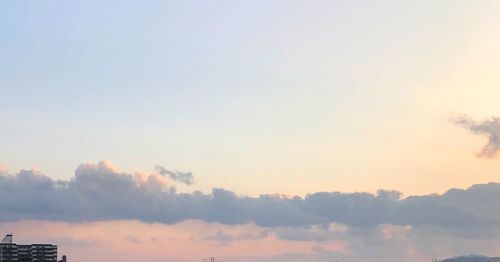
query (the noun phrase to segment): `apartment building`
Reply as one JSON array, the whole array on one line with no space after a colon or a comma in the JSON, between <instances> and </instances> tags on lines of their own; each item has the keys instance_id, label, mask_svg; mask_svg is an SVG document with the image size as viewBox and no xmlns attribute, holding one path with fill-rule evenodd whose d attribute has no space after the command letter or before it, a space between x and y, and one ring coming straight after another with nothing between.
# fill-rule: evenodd
<instances>
[{"instance_id":1,"label":"apartment building","mask_svg":"<svg viewBox=\"0 0 500 262\"><path fill-rule=\"evenodd\" d=\"M19 245L13 243L13 238L12 234L7 234L0 243L0 262L57 262L57 246L50 244L41 244Z\"/></svg>"}]
</instances>

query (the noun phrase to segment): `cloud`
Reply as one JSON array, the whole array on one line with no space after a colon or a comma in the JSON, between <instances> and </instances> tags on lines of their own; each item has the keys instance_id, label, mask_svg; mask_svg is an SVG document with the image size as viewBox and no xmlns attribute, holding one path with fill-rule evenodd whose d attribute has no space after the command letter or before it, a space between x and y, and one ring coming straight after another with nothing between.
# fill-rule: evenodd
<instances>
[{"instance_id":1,"label":"cloud","mask_svg":"<svg viewBox=\"0 0 500 262\"><path fill-rule=\"evenodd\" d=\"M8 169L6 165L4 165L0 164L0 175L6 175L8 173Z\"/></svg>"},{"instance_id":2,"label":"cloud","mask_svg":"<svg viewBox=\"0 0 500 262\"><path fill-rule=\"evenodd\" d=\"M431 226L445 228L479 228L500 225L500 184L495 183L475 185L467 189L453 189L441 195L411 196L403 199L399 192L381 190L377 194L363 193L320 192L301 197L290 197L268 194L255 197L241 196L232 191L216 188L207 194L197 191L190 193L177 193L174 187L169 186L155 175L136 175L120 172L108 162L82 164L76 169L75 176L68 181L54 180L38 171L24 170L15 175L0 175L0 221L11 221L29 219L76 222L81 221L132 220L172 224L187 220L197 220L232 225L252 223L265 228L326 226L335 223L357 228L372 228L385 224L416 227Z\"/></svg>"},{"instance_id":3,"label":"cloud","mask_svg":"<svg viewBox=\"0 0 500 262\"><path fill-rule=\"evenodd\" d=\"M493 255L497 253L500 234L500 227L488 227L483 230L490 231L489 236L455 234L452 230L433 227L423 227L415 228L407 226L381 225L371 229L352 228L341 225L332 225L328 228L317 226L306 228L263 228L250 224L231 226L190 220L174 225L164 225L157 223L144 223L133 220L80 223L29 220L6 223L0 223L0 232L14 232L16 242L21 243L41 242L58 244L61 254L66 254L75 261L93 261L98 262L111 261L141 261L140 256L152 256L146 261L200 261L202 257L215 256L218 261L245 261L272 262L281 261L282 252L294 252L288 261L302 262L311 261L333 261L333 256L340 261L360 262L365 261L404 261L409 262L430 261L430 257L444 258L464 254L475 253ZM242 258L234 258L229 256L239 256Z\"/></svg>"},{"instance_id":4,"label":"cloud","mask_svg":"<svg viewBox=\"0 0 500 262\"><path fill-rule=\"evenodd\" d=\"M453 120L454 122L466 128L475 134L482 135L486 135L488 138L488 142L482 149L478 154L479 157L483 157L490 158L495 157L497 153L500 149L500 117L494 117L489 120L477 122L466 116L463 116Z\"/></svg>"},{"instance_id":5,"label":"cloud","mask_svg":"<svg viewBox=\"0 0 500 262\"><path fill-rule=\"evenodd\" d=\"M279 239L287 240L292 241L307 241L324 242L336 240L339 240L340 236L343 235L343 232L339 232L323 226L308 226L310 227L292 228L278 228L274 230L274 235Z\"/></svg>"},{"instance_id":6,"label":"cloud","mask_svg":"<svg viewBox=\"0 0 500 262\"><path fill-rule=\"evenodd\" d=\"M215 234L209 235L202 238L202 240L210 241L214 241L219 243L222 245L226 245L233 242L237 241L262 239L268 237L270 234L270 230L263 230L259 232L251 232L236 234L229 234L225 232L222 230L218 230Z\"/></svg>"},{"instance_id":7,"label":"cloud","mask_svg":"<svg viewBox=\"0 0 500 262\"><path fill-rule=\"evenodd\" d=\"M165 168L161 166L157 166L156 169L158 173L162 175L170 178L175 181L177 181L183 183L187 185L190 185L194 184L194 178L191 172L187 172L173 171L166 169Z\"/></svg>"}]
</instances>

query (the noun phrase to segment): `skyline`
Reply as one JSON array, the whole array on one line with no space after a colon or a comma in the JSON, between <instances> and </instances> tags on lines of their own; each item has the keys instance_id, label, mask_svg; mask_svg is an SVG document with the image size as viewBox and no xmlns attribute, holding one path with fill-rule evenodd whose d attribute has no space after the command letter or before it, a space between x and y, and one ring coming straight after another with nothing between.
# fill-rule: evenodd
<instances>
[{"instance_id":1,"label":"skyline","mask_svg":"<svg viewBox=\"0 0 500 262\"><path fill-rule=\"evenodd\" d=\"M497 102L500 95L500 1L282 1L58 1L43 1L4 1L0 7L0 231L17 235L21 241L54 241L70 259L103 262L111 259L127 262L139 260L189 262L212 256L235 262L328 261L335 257L342 261L415 261L474 253L500 255L500 172L500 110Z\"/></svg>"},{"instance_id":2,"label":"skyline","mask_svg":"<svg viewBox=\"0 0 500 262\"><path fill-rule=\"evenodd\" d=\"M156 174L130 174L119 171L108 162L82 164L77 169L73 178L69 181L53 180L38 171L23 171L15 175L0 174L1 210L0 230L17 232L20 242L32 241L56 243L64 253L76 261L81 261L82 257L96 261L115 259L122 261L137 261L146 256L152 261L196 261L203 255L221 257L221 261L318 261L330 261L332 257L358 261L374 258L381 261L393 258L420 261L432 257L446 258L459 254L496 252L497 238L500 227L500 183L478 184L465 189L450 189L443 195L403 196L400 192L380 190L377 194L363 193L319 192L302 197L273 194L252 198L219 188L206 195L201 192L186 193L176 192L175 185L184 181L167 180L170 173L178 173L159 168Z\"/></svg>"}]
</instances>

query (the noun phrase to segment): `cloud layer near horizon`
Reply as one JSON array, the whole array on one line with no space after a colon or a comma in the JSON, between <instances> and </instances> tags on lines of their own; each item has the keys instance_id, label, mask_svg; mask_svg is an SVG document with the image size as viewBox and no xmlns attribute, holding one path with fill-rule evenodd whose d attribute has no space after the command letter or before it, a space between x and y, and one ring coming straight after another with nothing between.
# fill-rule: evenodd
<instances>
[{"instance_id":1,"label":"cloud layer near horizon","mask_svg":"<svg viewBox=\"0 0 500 262\"><path fill-rule=\"evenodd\" d=\"M318 192L302 197L287 197L280 195L262 195L258 197L241 196L225 189L215 188L208 194L197 191L190 193L178 193L173 186L169 186L165 176L158 174L131 174L119 172L107 162L82 164L78 167L73 178L68 181L57 181L37 171L20 171L17 175L0 174L0 219L4 221L12 221L28 219L79 222L77 221L136 220L172 224L191 219L230 225L253 223L262 227L308 227L316 225L326 226L332 223L340 223L351 227L370 228L385 224L419 226L432 226L449 228L500 226L500 184L494 183L475 185L465 190L453 189L441 195L410 196L404 199L400 192L380 190L377 194L361 193Z\"/></svg>"}]
</instances>

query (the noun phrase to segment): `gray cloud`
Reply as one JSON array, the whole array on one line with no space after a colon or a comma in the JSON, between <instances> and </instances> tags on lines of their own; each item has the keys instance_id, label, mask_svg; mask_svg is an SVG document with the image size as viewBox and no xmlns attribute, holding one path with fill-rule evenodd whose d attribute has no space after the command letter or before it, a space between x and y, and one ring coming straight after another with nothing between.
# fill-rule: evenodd
<instances>
[{"instance_id":1,"label":"gray cloud","mask_svg":"<svg viewBox=\"0 0 500 262\"><path fill-rule=\"evenodd\" d=\"M273 232L276 238L285 240L294 241L307 241L326 242L334 240L340 240L341 236L345 233L340 231L331 230L327 227L321 226L306 226L308 227L292 228L276 228Z\"/></svg>"},{"instance_id":2,"label":"gray cloud","mask_svg":"<svg viewBox=\"0 0 500 262\"><path fill-rule=\"evenodd\" d=\"M91 221L125 219L172 224L190 219L194 219L231 225L251 223L268 228L326 226L332 223L344 224L350 227L367 229L386 224L420 227L429 226L444 228L482 228L490 226L500 226L500 184L495 183L475 185L467 189L453 189L441 195L414 196L403 198L399 192L381 190L377 194L361 193L318 192L302 197L286 197L279 195L263 195L256 197L241 196L225 189L214 189L208 194L197 191L190 193L179 193L172 187L167 187L159 175L151 175L147 178L117 171L105 162L95 164L83 164L78 167L73 178L68 181L56 181L38 172L24 170L15 175L0 175L0 221L12 221L26 219L69 221ZM286 239L295 236L281 232ZM320 238L329 238L318 233Z\"/></svg>"},{"instance_id":3,"label":"gray cloud","mask_svg":"<svg viewBox=\"0 0 500 262\"><path fill-rule=\"evenodd\" d=\"M482 149L478 154L479 157L486 157L488 158L495 157L497 153L500 149L500 117L494 117L489 120L477 122L466 116L463 116L453 120L454 122L466 128L475 134L482 135L486 135L488 138L488 142Z\"/></svg>"},{"instance_id":4,"label":"gray cloud","mask_svg":"<svg viewBox=\"0 0 500 262\"><path fill-rule=\"evenodd\" d=\"M185 172L175 171L169 170L161 166L156 166L156 171L160 174L169 178L175 181L177 181L183 183L187 185L191 185L194 184L194 178L191 172Z\"/></svg>"},{"instance_id":5,"label":"gray cloud","mask_svg":"<svg viewBox=\"0 0 500 262\"><path fill-rule=\"evenodd\" d=\"M215 234L206 236L202 238L202 240L213 241L217 242L223 245L227 245L228 244L236 241L249 240L253 240L265 238L269 236L270 235L270 231L269 230L265 230L258 232L247 233L239 234L230 234L226 233L222 230L218 230Z\"/></svg>"},{"instance_id":6,"label":"gray cloud","mask_svg":"<svg viewBox=\"0 0 500 262\"><path fill-rule=\"evenodd\" d=\"M326 229L318 227L302 228L289 228L273 229L274 235L281 239L296 241L316 241L311 252L303 253L288 253L270 257L250 257L239 259L228 259L224 261L268 261L272 262L283 261L305 262L312 261L333 261L335 257L340 261L405 261L409 262L430 261L431 257L443 258L466 254L477 253L494 255L498 247L499 227L484 228L485 231L490 231L492 238L486 238L482 236L464 236L461 231L470 231L470 228L454 229L445 229L432 226L414 227L406 226L380 225L371 229L349 228L345 230ZM337 246L333 243L344 245L347 249L334 250L330 248Z\"/></svg>"}]
</instances>

